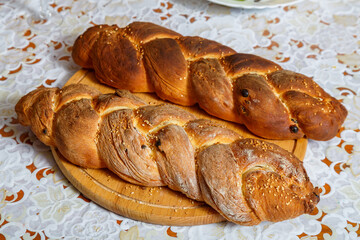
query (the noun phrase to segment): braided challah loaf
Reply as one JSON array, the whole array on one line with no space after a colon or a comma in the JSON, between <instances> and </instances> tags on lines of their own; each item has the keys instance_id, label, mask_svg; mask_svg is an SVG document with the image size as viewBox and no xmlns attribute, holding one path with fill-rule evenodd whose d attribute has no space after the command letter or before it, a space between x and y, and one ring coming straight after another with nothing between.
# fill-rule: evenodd
<instances>
[{"instance_id":1,"label":"braided challah loaf","mask_svg":"<svg viewBox=\"0 0 360 240\"><path fill-rule=\"evenodd\" d=\"M88 86L79 84L66 86L61 90L57 88L38 88L25 96L16 104L16 111L21 124L30 126L35 135L45 144L56 147L71 162L82 167L97 168L107 167L121 178L135 184L147 186L168 186L172 189L184 193L190 198L208 203L228 220L244 225L253 225L263 221L280 221L311 212L319 201L318 189L313 187L300 160L290 153L276 145L255 139L243 139L236 133L209 120L197 119L190 113L172 105L148 105L127 91L119 90L114 94L103 94Z\"/></svg>"},{"instance_id":2,"label":"braided challah loaf","mask_svg":"<svg viewBox=\"0 0 360 240\"><path fill-rule=\"evenodd\" d=\"M328 94L310 78L295 72L283 70L278 64L254 55L237 53L230 48L213 41L198 37L185 37L175 32L160 26L146 22L134 22L124 28L120 28L116 26L101 25L89 28L85 33L79 36L75 42L72 55L75 62L85 68L93 68L99 81L116 88L129 90L135 92L154 92L161 98L182 105L189 106L198 103L200 107L210 114L219 118L244 124L253 133L264 138L277 139L295 139L305 137L318 140L328 140L335 136L345 119L347 112L340 102Z\"/></svg>"}]
</instances>

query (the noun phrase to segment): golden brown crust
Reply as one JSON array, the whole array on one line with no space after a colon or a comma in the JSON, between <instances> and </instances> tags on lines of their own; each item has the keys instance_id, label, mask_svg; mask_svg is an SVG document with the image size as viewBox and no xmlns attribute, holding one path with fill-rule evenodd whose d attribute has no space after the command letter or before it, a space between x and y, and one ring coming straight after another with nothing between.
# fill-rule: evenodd
<instances>
[{"instance_id":1,"label":"golden brown crust","mask_svg":"<svg viewBox=\"0 0 360 240\"><path fill-rule=\"evenodd\" d=\"M229 144L219 144L213 145L205 149L198 154L197 159L199 166L200 185L206 202L223 214L224 217L233 222L244 225L255 225L262 221L277 221L295 217L301 214L301 212L310 213L314 208L319 199L317 196L318 192L312 186L300 161L288 152L278 147L277 145L254 139L242 139Z\"/></svg>"},{"instance_id":2,"label":"golden brown crust","mask_svg":"<svg viewBox=\"0 0 360 240\"><path fill-rule=\"evenodd\" d=\"M242 122L238 115L234 115L235 107L234 100L231 96L233 95L233 87L218 61L213 59L200 59L191 63L190 72L191 79L190 81L199 106L207 112L215 112L223 119L236 122ZM209 68L213 70L209 72ZM211 101L207 100L211 98Z\"/></svg>"},{"instance_id":3,"label":"golden brown crust","mask_svg":"<svg viewBox=\"0 0 360 240\"><path fill-rule=\"evenodd\" d=\"M195 102L192 95L190 86L188 81L186 81L187 75L187 63L178 44L175 40L168 38L156 39L146 43L143 46L145 67L147 72L147 75L153 87L155 92L160 98L169 100L169 101L183 105L193 105ZM176 62L176 64L168 64L171 62Z\"/></svg>"},{"instance_id":4,"label":"golden brown crust","mask_svg":"<svg viewBox=\"0 0 360 240\"><path fill-rule=\"evenodd\" d=\"M85 167L96 168L105 167L104 163L99 158L96 147L96 138L100 117L97 112L93 109L93 98L97 97L100 93L99 91L86 85L70 85L62 89L54 88L40 88L33 91L20 99L15 108L19 118L20 123L27 126L30 126L35 135L45 144L51 146L57 146L62 154L73 163Z\"/></svg>"},{"instance_id":5,"label":"golden brown crust","mask_svg":"<svg viewBox=\"0 0 360 240\"><path fill-rule=\"evenodd\" d=\"M157 163L159 167L159 170L164 181L171 189L182 192L189 197L196 200L202 201L202 198L196 175L195 160L195 150L183 128L178 125L170 124L160 129L156 135L155 144L155 154Z\"/></svg>"},{"instance_id":6,"label":"golden brown crust","mask_svg":"<svg viewBox=\"0 0 360 240\"><path fill-rule=\"evenodd\" d=\"M249 130L257 135L276 136L276 135L283 136L287 135L290 131L290 127L298 125L289 118L289 111L278 96L268 84L264 80L264 76L256 74L249 74L239 77L234 84L234 92L236 92L235 104L242 120ZM301 138L304 134L301 127L297 132L293 132L292 135L296 138ZM243 96L241 92L245 89L247 90L248 96Z\"/></svg>"},{"instance_id":7,"label":"golden brown crust","mask_svg":"<svg viewBox=\"0 0 360 240\"><path fill-rule=\"evenodd\" d=\"M97 78L104 83L112 83L116 87L122 89L126 89L134 91L150 91L153 87L148 83L141 55L139 51L135 48L130 40L120 32L119 34L111 34L108 32L104 31L99 34L98 42L97 40L93 48L97 50L93 51L91 57ZM102 61L103 56L107 56L107 61ZM108 62L113 62L113 65L109 65ZM110 32L116 32L114 29ZM103 71L100 69L107 69Z\"/></svg>"},{"instance_id":8,"label":"golden brown crust","mask_svg":"<svg viewBox=\"0 0 360 240\"><path fill-rule=\"evenodd\" d=\"M165 124L173 124L184 125L189 121L195 119L195 116L186 111L179 111L179 108L175 106L167 104L161 104L159 105L149 105L141 107L136 110L137 122L137 127L144 132L154 131L154 129L157 129Z\"/></svg>"},{"instance_id":9,"label":"golden brown crust","mask_svg":"<svg viewBox=\"0 0 360 240\"><path fill-rule=\"evenodd\" d=\"M237 133L214 122L203 119L196 119L194 120L188 121L184 127L193 145L198 147L198 151L204 147L215 144L220 142L223 143L231 143L242 137L237 134Z\"/></svg>"},{"instance_id":10,"label":"golden brown crust","mask_svg":"<svg viewBox=\"0 0 360 240\"><path fill-rule=\"evenodd\" d=\"M227 56L228 57L223 58L222 63L227 74L231 78L238 77L242 75L247 74L255 73L261 75L265 75L281 69L279 65L273 62L255 55L239 53L235 53L235 54Z\"/></svg>"},{"instance_id":11,"label":"golden brown crust","mask_svg":"<svg viewBox=\"0 0 360 240\"><path fill-rule=\"evenodd\" d=\"M176 38L181 36L180 34L175 32L171 30L160 26L149 22L133 22L124 28L125 32L132 40L138 44L141 44L146 43L152 40L160 38Z\"/></svg>"},{"instance_id":12,"label":"golden brown crust","mask_svg":"<svg viewBox=\"0 0 360 240\"><path fill-rule=\"evenodd\" d=\"M53 137L53 129L52 124L54 116L53 102L55 101L57 89L53 89L49 90L44 88L40 88L33 91L27 95L21 98L17 104L16 103L15 109L18 114L18 118L20 123L26 126L31 126L31 129L38 138L45 144L50 146L54 146L55 144ZM38 103L35 105L31 104L34 102Z\"/></svg>"},{"instance_id":13,"label":"golden brown crust","mask_svg":"<svg viewBox=\"0 0 360 240\"><path fill-rule=\"evenodd\" d=\"M22 98L15 107L20 123L31 126L36 136L46 144L57 147L61 154L74 164L84 167L96 168L107 167L121 178L132 183L145 186L167 186L195 200L204 201L210 205L227 219L242 225L255 225L262 221L279 221L295 217L312 211L319 200L317 189L313 187L300 161L293 155L276 145L253 139L243 139L235 132L209 120L195 118L195 116L184 110L169 104L155 105L148 105L127 91L119 90L114 94L101 94L96 90L84 85L68 85L62 89L52 88L37 89ZM41 131L45 127L47 135Z\"/></svg>"},{"instance_id":14,"label":"golden brown crust","mask_svg":"<svg viewBox=\"0 0 360 240\"><path fill-rule=\"evenodd\" d=\"M177 41L180 46L185 58L188 60L190 59L213 58L220 58L228 56L236 53L234 50L228 47L214 41L195 36L191 36L183 37L182 36L178 38L177 37Z\"/></svg>"},{"instance_id":15,"label":"golden brown crust","mask_svg":"<svg viewBox=\"0 0 360 240\"><path fill-rule=\"evenodd\" d=\"M164 185L161 179L156 163L152 157L152 153L149 147L150 144L146 138L146 137L139 133L133 123L134 114L132 109L119 109L104 116L101 122L98 134L98 148L101 158L109 169L125 180L138 185L155 186L159 186Z\"/></svg>"},{"instance_id":16,"label":"golden brown crust","mask_svg":"<svg viewBox=\"0 0 360 240\"><path fill-rule=\"evenodd\" d=\"M75 42L73 48L73 58L75 62L80 63L85 68L92 68L93 66L91 53L93 48L93 46L98 40L98 38L101 32L106 31L110 29L115 29L116 27L109 26L105 25L99 25L88 29L83 35L83 36L78 38Z\"/></svg>"},{"instance_id":17,"label":"golden brown crust","mask_svg":"<svg viewBox=\"0 0 360 240\"><path fill-rule=\"evenodd\" d=\"M75 62L84 68L93 68L100 81L108 85L137 92L154 92L161 98L182 105L190 106L197 103L210 114L226 120L245 124L248 129L259 136L272 139L297 139L305 136L318 140L328 140L335 136L346 116L347 112L340 102L330 96L311 79L298 73L283 70L278 64L255 55L238 53L232 49L216 42L199 37L185 37L175 32L160 26L147 22L134 22L123 28L113 26L103 25L90 28L76 40L72 53ZM308 120L311 115L317 114L316 121ZM315 108L311 105L306 105L309 101L319 107ZM247 82L244 86L238 82Z\"/></svg>"},{"instance_id":18,"label":"golden brown crust","mask_svg":"<svg viewBox=\"0 0 360 240\"><path fill-rule=\"evenodd\" d=\"M92 106L91 100L87 99L80 99L82 100L72 101L58 111L56 113L53 124L54 125L53 129L55 145L66 159L80 166L85 167L93 168L106 167L99 158L97 149L96 140L98 128L98 124L100 120L100 117Z\"/></svg>"}]
</instances>

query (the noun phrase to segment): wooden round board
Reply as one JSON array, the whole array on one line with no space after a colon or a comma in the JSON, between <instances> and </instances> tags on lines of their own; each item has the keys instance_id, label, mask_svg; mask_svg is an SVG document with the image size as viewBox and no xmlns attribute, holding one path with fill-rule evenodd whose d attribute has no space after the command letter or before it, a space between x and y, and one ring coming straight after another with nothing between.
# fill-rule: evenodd
<instances>
[{"instance_id":1,"label":"wooden round board","mask_svg":"<svg viewBox=\"0 0 360 240\"><path fill-rule=\"evenodd\" d=\"M61 155L57 149L52 148L52 152L59 167L68 180L84 195L101 206L117 214L133 219L156 224L181 226L206 224L224 221L223 217L210 207L204 203L191 200L181 193L173 191L166 187L147 187L139 186L125 182L107 169L89 169L79 167L70 163ZM101 84L97 81L93 72L85 70L79 70L66 84L80 83L89 85L98 89L104 93L114 92L114 89ZM297 140L269 141L274 143L295 154L299 159L303 160L306 151L307 143L306 138ZM181 107L202 118L212 119L219 122L246 137L257 138L240 125L220 120L210 116L197 107ZM153 94L136 93L136 95L142 98L150 104L154 104L163 102Z\"/></svg>"}]
</instances>

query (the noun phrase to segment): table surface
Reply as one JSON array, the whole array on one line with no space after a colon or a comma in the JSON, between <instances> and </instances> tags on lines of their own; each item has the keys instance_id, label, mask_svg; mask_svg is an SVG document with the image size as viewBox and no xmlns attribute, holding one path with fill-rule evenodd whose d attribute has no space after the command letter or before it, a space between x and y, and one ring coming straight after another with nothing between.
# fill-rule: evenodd
<instances>
[{"instance_id":1,"label":"table surface","mask_svg":"<svg viewBox=\"0 0 360 240\"><path fill-rule=\"evenodd\" d=\"M0 1L0 239L131 239L331 239L360 239L360 233L360 0L304 0L293 5L261 9L240 9L225 7L203 0L132 0L124 1L68 0L50 1L49 5L52 15L49 20L32 23L31 17L39 11L40 1L22 0ZM229 46L240 52L256 54L279 63L283 68L309 75L330 94L343 102L349 113L340 133L330 141L322 142L309 140L304 165L312 182L321 189L321 200L314 213L279 223L264 222L257 226L245 227L226 222L214 224L186 227L175 227L156 225L131 220L105 210L81 195L64 177L55 163L49 147L42 144L28 128L19 125L14 108L20 97L39 86L52 87L62 87L73 74L80 69L71 58L72 45L78 35L94 24L117 24L122 27L133 21L150 21L172 29L184 35L197 35L214 40Z\"/></svg>"}]
</instances>

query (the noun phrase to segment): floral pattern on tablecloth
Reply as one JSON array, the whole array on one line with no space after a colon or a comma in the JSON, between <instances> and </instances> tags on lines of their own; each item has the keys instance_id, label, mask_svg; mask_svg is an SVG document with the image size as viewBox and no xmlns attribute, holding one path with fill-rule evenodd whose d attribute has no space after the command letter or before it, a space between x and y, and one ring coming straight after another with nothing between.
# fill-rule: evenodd
<instances>
[{"instance_id":1,"label":"floral pattern on tablecloth","mask_svg":"<svg viewBox=\"0 0 360 240\"><path fill-rule=\"evenodd\" d=\"M251 10L233 9L217 5L204 0L99 0L56 0L49 3L53 14L49 21L42 21L32 24L30 19L39 9L39 0L9 0L0 2L0 177L0 239L169 239L360 239L360 35L360 2L356 0L304 0L294 5L261 10ZM136 20L153 22L175 30L184 35L197 35L223 43L240 52L256 54L277 62L285 68L311 76L327 91L342 102L350 112L341 131L334 139L324 142L310 140L304 161L305 167L313 183L321 188L321 200L313 213L279 223L262 223L257 226L245 227L226 222L199 226L185 227L160 226L131 220L105 210L84 197L66 180L57 167L49 148L43 145L28 128L19 125L13 108L21 96L40 86L61 87L79 68L71 58L72 45L76 37L86 29L96 24L117 24L122 27Z\"/></svg>"}]
</instances>

